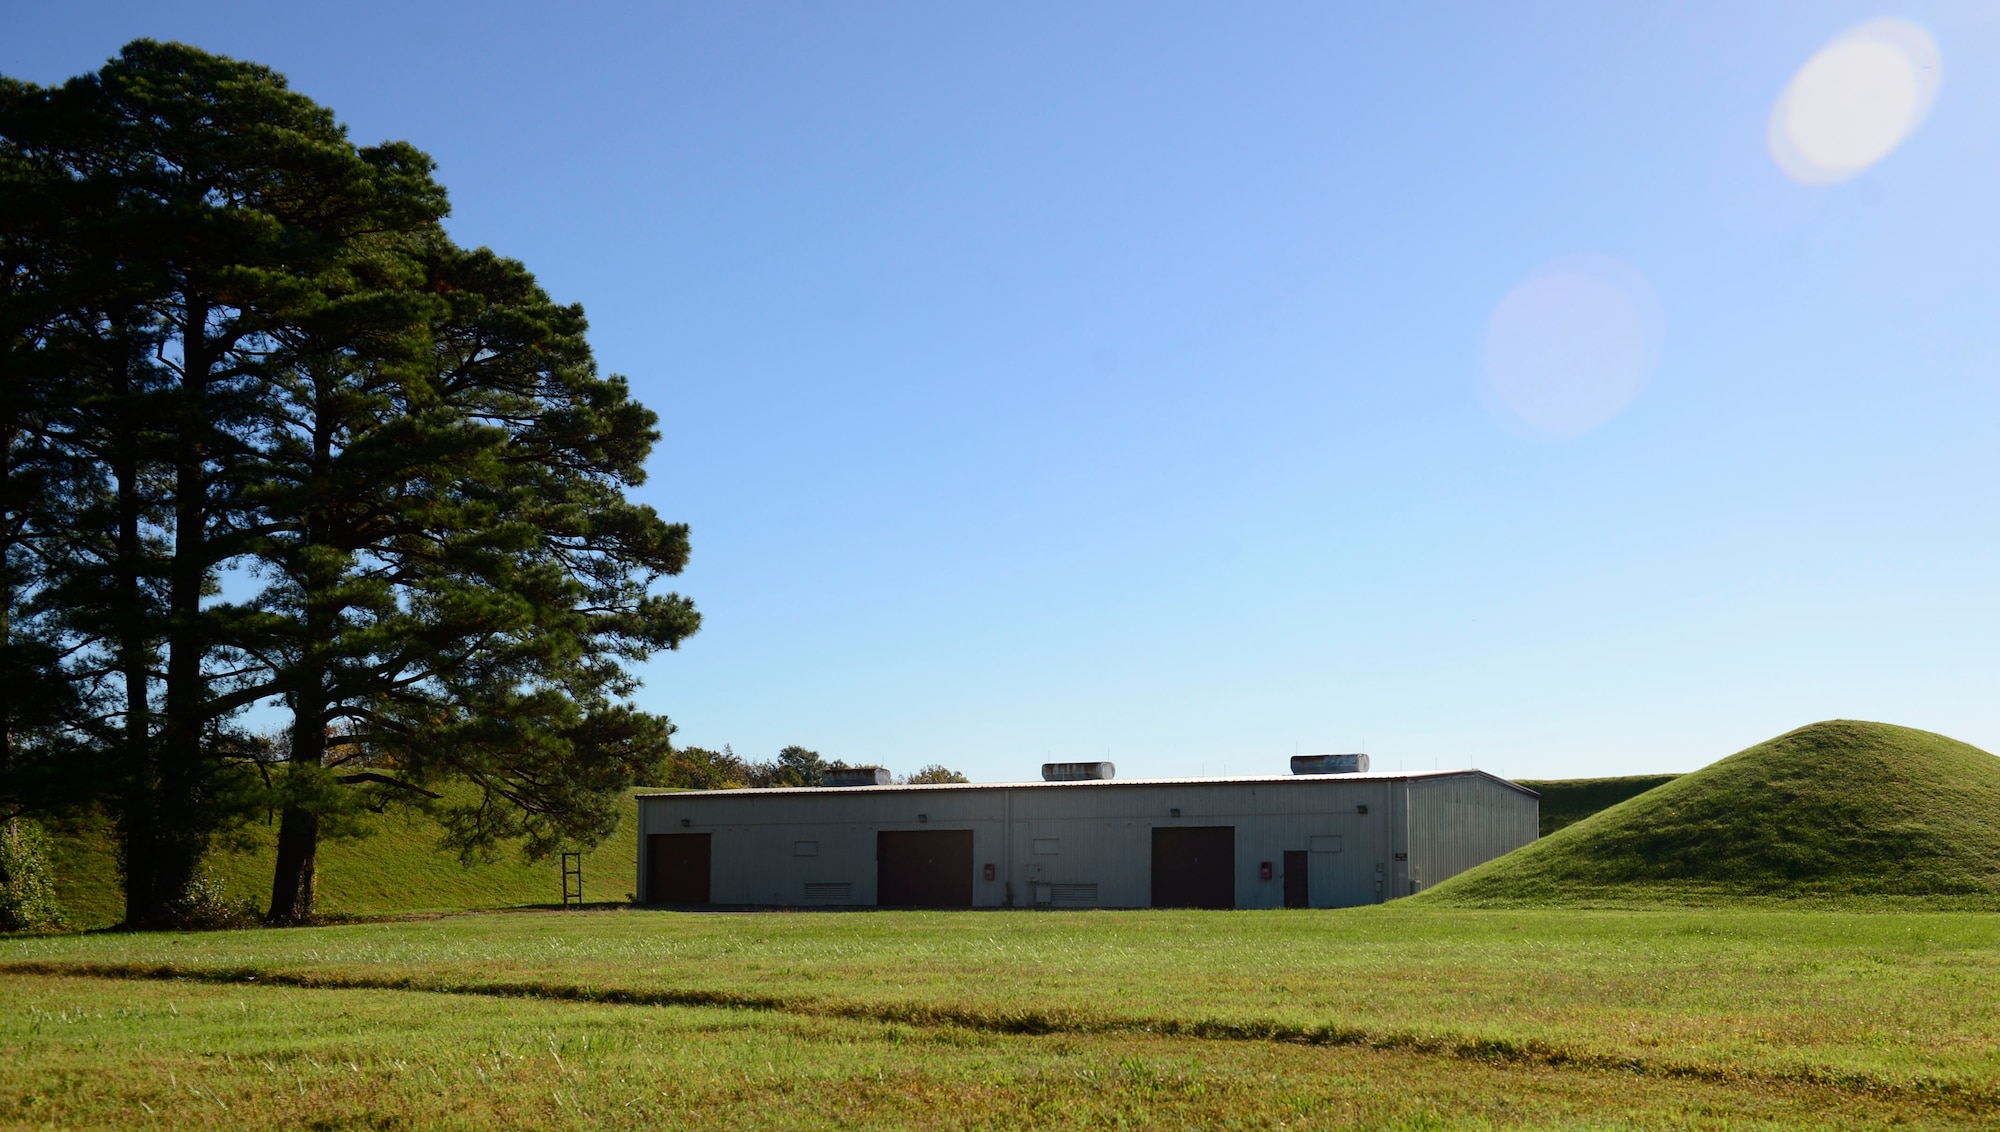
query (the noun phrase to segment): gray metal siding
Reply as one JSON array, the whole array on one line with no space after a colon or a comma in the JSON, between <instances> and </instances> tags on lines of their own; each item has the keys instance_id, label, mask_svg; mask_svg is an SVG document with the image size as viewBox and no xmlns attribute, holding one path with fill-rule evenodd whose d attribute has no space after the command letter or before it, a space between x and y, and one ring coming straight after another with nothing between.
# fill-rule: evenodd
<instances>
[{"instance_id":1,"label":"gray metal siding","mask_svg":"<svg viewBox=\"0 0 2000 1132\"><path fill-rule=\"evenodd\" d=\"M1409 783L1411 823L1409 842L1410 874L1401 894L1414 893L1536 840L1539 826L1539 799L1502 786L1486 778L1416 778Z\"/></svg>"},{"instance_id":2,"label":"gray metal siding","mask_svg":"<svg viewBox=\"0 0 2000 1132\"><path fill-rule=\"evenodd\" d=\"M1512 847L1524 803L1528 840L1533 840L1536 799L1486 776L1471 776L1448 792L1414 788L1413 778L1390 776L1318 777L1180 782L1073 783L1054 786L967 786L674 793L640 798L641 872L645 871L644 834L688 831L712 834L712 899L716 904L794 906L832 902L844 883L851 905L876 904L875 834L879 830L968 829L974 833L974 905L997 907L1033 905L1039 892L1068 907L1094 900L1099 907L1146 907L1150 901L1152 828L1160 825L1235 826L1236 906L1245 908L1282 907L1284 850L1309 851L1309 902L1316 908L1376 902L1379 874L1384 899L1408 893L1410 865L1427 874L1470 867L1492 846ZM1491 835L1458 836L1423 811L1435 801L1458 811L1470 809L1495 814ZM816 856L797 856L800 841L816 842ZM1271 880L1259 878L1262 862L1273 864ZM994 881L982 877L986 864L995 866Z\"/></svg>"}]
</instances>

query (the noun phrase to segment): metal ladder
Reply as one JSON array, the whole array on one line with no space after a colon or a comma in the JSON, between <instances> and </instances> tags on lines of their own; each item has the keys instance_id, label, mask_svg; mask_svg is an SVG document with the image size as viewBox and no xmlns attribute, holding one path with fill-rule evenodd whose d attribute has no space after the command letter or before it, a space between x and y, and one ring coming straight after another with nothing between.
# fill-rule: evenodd
<instances>
[{"instance_id":1,"label":"metal ladder","mask_svg":"<svg viewBox=\"0 0 2000 1132\"><path fill-rule=\"evenodd\" d=\"M561 856L562 878L562 903L565 908L583 906L583 884L581 870L581 852L563 852Z\"/></svg>"}]
</instances>

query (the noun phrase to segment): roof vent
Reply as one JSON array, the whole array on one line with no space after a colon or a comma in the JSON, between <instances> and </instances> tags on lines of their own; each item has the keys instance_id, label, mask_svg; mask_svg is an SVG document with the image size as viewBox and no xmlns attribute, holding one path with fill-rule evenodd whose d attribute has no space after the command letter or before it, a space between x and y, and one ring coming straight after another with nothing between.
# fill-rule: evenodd
<instances>
[{"instance_id":1,"label":"roof vent","mask_svg":"<svg viewBox=\"0 0 2000 1132\"><path fill-rule=\"evenodd\" d=\"M824 772L821 784L826 787L845 787L889 785L893 784L893 776L886 768L874 766L833 768Z\"/></svg>"},{"instance_id":2,"label":"roof vent","mask_svg":"<svg viewBox=\"0 0 2000 1132\"><path fill-rule=\"evenodd\" d=\"M1364 753L1347 753L1343 754L1298 755L1291 757L1290 767L1293 774L1303 775L1342 774L1368 772L1370 765L1369 756Z\"/></svg>"},{"instance_id":3,"label":"roof vent","mask_svg":"<svg viewBox=\"0 0 2000 1132\"><path fill-rule=\"evenodd\" d=\"M1042 763L1042 775L1044 782L1108 780L1115 776L1115 766L1110 761L1097 762Z\"/></svg>"}]
</instances>

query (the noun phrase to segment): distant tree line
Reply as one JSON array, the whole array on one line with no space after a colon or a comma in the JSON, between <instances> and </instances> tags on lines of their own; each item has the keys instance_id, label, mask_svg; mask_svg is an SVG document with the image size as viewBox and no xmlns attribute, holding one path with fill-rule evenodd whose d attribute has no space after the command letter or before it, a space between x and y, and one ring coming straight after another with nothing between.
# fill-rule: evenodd
<instances>
[{"instance_id":1,"label":"distant tree line","mask_svg":"<svg viewBox=\"0 0 2000 1132\"><path fill-rule=\"evenodd\" d=\"M519 262L455 244L441 225L448 203L429 156L402 142L357 147L333 117L271 70L178 45L137 40L97 72L48 88L0 77L0 495L0 818L99 807L118 825L129 926L171 925L212 841L255 817L274 816L280 829L268 917L288 921L313 913L316 845L372 809L407 801L435 812L455 849L471 858L518 839L532 855L599 840L615 825L624 788L668 774L672 725L631 705L632 665L699 628L692 603L655 587L687 563L688 531L627 498L660 436L657 417L593 362L581 308L554 302ZM252 733L245 710L281 704L289 721L275 736Z\"/></svg>"},{"instance_id":2,"label":"distant tree line","mask_svg":"<svg viewBox=\"0 0 2000 1132\"><path fill-rule=\"evenodd\" d=\"M820 786L829 771L853 768L841 760L826 761L816 752L795 744L782 749L773 761L749 761L737 755L727 745L720 751L696 747L678 747L669 754L662 777L652 785L683 789L702 790ZM967 776L938 764L931 764L895 781L907 784L966 783Z\"/></svg>"}]
</instances>

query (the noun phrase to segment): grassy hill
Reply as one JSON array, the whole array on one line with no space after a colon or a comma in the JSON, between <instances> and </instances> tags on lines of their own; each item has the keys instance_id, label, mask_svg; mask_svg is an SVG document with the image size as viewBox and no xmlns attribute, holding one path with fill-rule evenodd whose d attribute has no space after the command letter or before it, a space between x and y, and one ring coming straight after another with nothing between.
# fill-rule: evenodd
<instances>
[{"instance_id":1,"label":"grassy hill","mask_svg":"<svg viewBox=\"0 0 2000 1132\"><path fill-rule=\"evenodd\" d=\"M1679 775L1667 774L1560 780L1521 780L1517 783L1541 794L1539 835L1544 837L1596 813L1675 779Z\"/></svg>"},{"instance_id":2,"label":"grassy hill","mask_svg":"<svg viewBox=\"0 0 2000 1132\"><path fill-rule=\"evenodd\" d=\"M318 860L319 909L328 914L380 914L544 905L561 902L560 871L557 861L525 863L510 848L493 864L464 867L453 853L438 851L439 827L418 813L392 813L378 817L372 837L322 844ZM107 927L123 917L114 833L108 820L97 819L50 830L54 845L57 894L75 927ZM225 883L231 900L254 898L261 909L268 904L275 845L275 824L248 828L238 845L217 847L206 864ZM584 899L591 902L623 901L633 892L636 878L636 807L634 803L613 835L583 858Z\"/></svg>"},{"instance_id":3,"label":"grassy hill","mask_svg":"<svg viewBox=\"0 0 2000 1132\"><path fill-rule=\"evenodd\" d=\"M1453 878L1418 899L1445 904L1474 905L1720 901L1750 898L1952 897L1989 903L2000 896L2000 758L1938 734L1884 724L1841 720L1812 724L1765 742L1610 807L1515 852Z\"/></svg>"}]
</instances>

